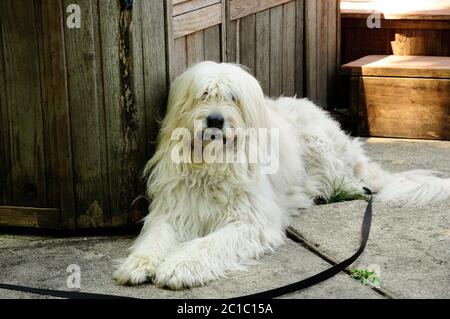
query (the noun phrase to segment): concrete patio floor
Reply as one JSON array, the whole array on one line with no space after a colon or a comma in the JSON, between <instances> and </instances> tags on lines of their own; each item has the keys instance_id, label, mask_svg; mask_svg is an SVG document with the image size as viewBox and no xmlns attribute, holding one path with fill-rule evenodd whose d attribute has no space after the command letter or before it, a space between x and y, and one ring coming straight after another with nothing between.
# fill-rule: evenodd
<instances>
[{"instance_id":1,"label":"concrete patio floor","mask_svg":"<svg viewBox=\"0 0 450 319\"><path fill-rule=\"evenodd\" d=\"M125 256L127 246L132 242L132 236L56 238L0 233L0 282L35 287L67 290L66 281L69 274L65 271L70 264L77 264L81 270L81 291L142 298L228 298L254 293L297 281L330 267L330 263L338 262L352 255L358 247L361 221L366 204L363 200L319 206L303 211L292 221L291 230L304 244L290 240L274 253L264 256L256 265L249 267L247 271L231 273L227 278L212 282L203 287L175 292L158 288L150 284L134 287L120 287L111 279L112 259ZM365 268L369 266L379 269L381 284L380 288L375 290L359 282L344 272L320 284L282 298L450 298L450 200L419 208L399 207L394 204L375 203L372 231L366 250L352 267ZM423 141L369 138L366 148L370 156L388 169L397 171L430 168L441 171L450 177L450 142L438 141ZM0 298L47 298L42 296L0 289Z\"/></svg>"}]
</instances>

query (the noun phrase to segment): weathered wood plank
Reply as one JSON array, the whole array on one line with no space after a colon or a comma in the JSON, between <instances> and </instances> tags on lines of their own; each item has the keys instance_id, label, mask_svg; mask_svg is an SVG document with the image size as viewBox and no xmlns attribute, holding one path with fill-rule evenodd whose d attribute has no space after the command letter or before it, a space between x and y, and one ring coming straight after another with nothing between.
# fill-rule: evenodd
<instances>
[{"instance_id":1,"label":"weathered wood plank","mask_svg":"<svg viewBox=\"0 0 450 319\"><path fill-rule=\"evenodd\" d=\"M74 3L80 5L84 26L80 29L65 29L65 40L66 48L70 112L72 132L72 141L75 190L78 214L82 214L96 207L99 215L103 215L103 211L109 211L109 194L108 175L106 159L106 147L103 93L101 82L101 65L100 61L101 55L100 44L97 40L99 35L97 11L93 2L88 0L64 0L64 6ZM85 225L77 224L80 228Z\"/></svg>"},{"instance_id":2,"label":"weathered wood plank","mask_svg":"<svg viewBox=\"0 0 450 319\"><path fill-rule=\"evenodd\" d=\"M270 95L270 54L267 53L270 52L270 10L264 10L264 11L256 13L256 33L257 35L255 41L255 74L257 79L258 79L265 94Z\"/></svg>"},{"instance_id":3,"label":"weathered wood plank","mask_svg":"<svg viewBox=\"0 0 450 319\"><path fill-rule=\"evenodd\" d=\"M296 2L290 2L283 5L283 45L282 43L283 51L283 62L282 66L283 70L283 87L282 94L285 96L291 96L295 95L295 62L296 44L295 40L296 12Z\"/></svg>"},{"instance_id":4,"label":"weathered wood plank","mask_svg":"<svg viewBox=\"0 0 450 319\"><path fill-rule=\"evenodd\" d=\"M292 0L230 0L230 16L231 20L235 20L264 10L272 8L291 1Z\"/></svg>"},{"instance_id":5,"label":"weathered wood plank","mask_svg":"<svg viewBox=\"0 0 450 319\"><path fill-rule=\"evenodd\" d=\"M195 33L191 34L186 37L187 59L187 66L188 68L193 66L198 63L204 60L204 50L203 31L198 31Z\"/></svg>"},{"instance_id":6,"label":"weathered wood plank","mask_svg":"<svg viewBox=\"0 0 450 319\"><path fill-rule=\"evenodd\" d=\"M341 69L342 74L353 75L376 76L404 77L429 78L435 78L450 79L450 57L418 56L405 56L383 55L371 55L343 65Z\"/></svg>"},{"instance_id":7,"label":"weathered wood plank","mask_svg":"<svg viewBox=\"0 0 450 319\"><path fill-rule=\"evenodd\" d=\"M64 31L62 3L58 1L45 0L36 2L37 14L37 22L39 29L39 40L40 66L43 101L43 119L45 135L47 189L48 203L50 207L57 207L61 208L62 223L61 228L70 229L75 229L75 202L73 184L73 175L71 141L67 83L67 75L65 64Z\"/></svg>"},{"instance_id":8,"label":"weathered wood plank","mask_svg":"<svg viewBox=\"0 0 450 319\"><path fill-rule=\"evenodd\" d=\"M239 46L238 42L239 37L238 32L238 26L239 20L231 21L227 20L226 25L226 39L227 37L226 46L226 57L225 61L228 62L234 62L238 63L238 51Z\"/></svg>"},{"instance_id":9,"label":"weathered wood plank","mask_svg":"<svg viewBox=\"0 0 450 319\"><path fill-rule=\"evenodd\" d=\"M222 4L218 3L201 9L177 16L173 18L173 26L174 38L176 39L183 36L188 35L207 28L216 25L220 24L222 21Z\"/></svg>"},{"instance_id":10,"label":"weathered wood plank","mask_svg":"<svg viewBox=\"0 0 450 319\"><path fill-rule=\"evenodd\" d=\"M213 61L217 62L221 62L221 40L222 42L221 35L220 26L214 26L209 28L208 28L203 31L204 35L204 42L205 60Z\"/></svg>"},{"instance_id":11,"label":"weathered wood plank","mask_svg":"<svg viewBox=\"0 0 450 319\"><path fill-rule=\"evenodd\" d=\"M155 145L147 138L148 130L148 125L146 115L147 111L145 87L144 66L144 61L146 57L144 57L143 40L143 21L146 17L143 16L142 4L143 0L136 1L133 7L132 40L132 75L133 73L132 91L134 103L136 107L139 124L138 129L139 152L138 153L140 157L136 159L140 175L140 171L153 154ZM148 211L147 205L142 205L140 210L134 209L119 215L112 215L111 226L113 227L117 226L130 225L137 223ZM163 20L166 20L165 31L166 42L164 47L168 53L169 41L173 41L173 37L169 37L169 31L171 34L171 27L166 23L170 23L165 11ZM140 176L134 176L134 180L136 184L136 189L142 194L145 190L145 182L137 178ZM166 64L166 73L165 78L167 87L169 84L171 74L169 62L171 57L167 53ZM163 4L163 10L166 11L166 5L167 0ZM150 129L156 130L158 126L156 122L156 126ZM131 204L129 202L127 208L130 208ZM165 107L161 104L161 108ZM132 200L136 199L133 196ZM137 217L134 220L133 216Z\"/></svg>"},{"instance_id":12,"label":"weathered wood plank","mask_svg":"<svg viewBox=\"0 0 450 319\"><path fill-rule=\"evenodd\" d=\"M173 58L173 78L174 78L179 75L187 69L187 50L186 37L182 37L175 40L173 48L173 54L172 52Z\"/></svg>"},{"instance_id":13,"label":"weathered wood plank","mask_svg":"<svg viewBox=\"0 0 450 319\"><path fill-rule=\"evenodd\" d=\"M180 73L185 70L186 59L186 55L184 52L184 57L182 60L184 64L184 67L181 67L178 54L178 49L175 43L178 39L186 40L184 36L177 39L176 40L174 36L173 5L172 6L173 0L164 0L165 31L165 35L166 43L165 47L166 49L166 69L168 73L166 77L168 88L171 84ZM183 47L186 47L185 43Z\"/></svg>"},{"instance_id":14,"label":"weathered wood plank","mask_svg":"<svg viewBox=\"0 0 450 319\"><path fill-rule=\"evenodd\" d=\"M282 6L278 6L270 9L270 97L277 97L282 94L283 78L283 36L283 10Z\"/></svg>"},{"instance_id":15,"label":"weathered wood plank","mask_svg":"<svg viewBox=\"0 0 450 319\"><path fill-rule=\"evenodd\" d=\"M59 209L47 208L37 208L25 207L13 206L15 207L7 206L0 206L0 226L5 227L30 227L48 229L61 229L61 214Z\"/></svg>"},{"instance_id":16,"label":"weathered wood plank","mask_svg":"<svg viewBox=\"0 0 450 319\"><path fill-rule=\"evenodd\" d=\"M11 180L11 205L27 205L39 207L43 207L47 205L46 190L42 113L41 80L40 82L37 40L37 33L35 23L36 17L34 5L21 1L6 0L1 2L0 7L6 84L6 91L10 128Z\"/></svg>"},{"instance_id":17,"label":"weathered wood plank","mask_svg":"<svg viewBox=\"0 0 450 319\"><path fill-rule=\"evenodd\" d=\"M328 25L329 21L327 21L328 17L328 4L332 1L324 0L317 0L317 19L316 30L317 34L316 55L316 75L317 79L316 88L315 101L320 104L323 108L327 108L327 101L328 83L327 79L328 73L328 52L327 48L328 44Z\"/></svg>"},{"instance_id":18,"label":"weathered wood plank","mask_svg":"<svg viewBox=\"0 0 450 319\"><path fill-rule=\"evenodd\" d=\"M95 76L98 106L98 119L99 145L100 143L99 152L100 165L101 171L98 175L98 179L101 184L101 189L102 193L100 198L91 202L88 210L84 216L93 212L94 211L99 216L98 227L108 226L111 215L111 209L110 205L111 199L111 192L109 182L108 157L108 148L106 122L106 110L107 106L104 99L104 92L102 55L101 30L100 11L99 9L100 1L96 2L91 1L92 9L92 26L94 49ZM86 227L87 225L78 224L78 227ZM77 222L79 222L81 216L77 216L79 217ZM99 209L95 206L97 205Z\"/></svg>"},{"instance_id":19,"label":"weathered wood plank","mask_svg":"<svg viewBox=\"0 0 450 319\"><path fill-rule=\"evenodd\" d=\"M336 82L334 86L334 102L336 107L339 107L339 95L340 97L339 87L342 87L339 76L339 70L342 63L342 47L341 49L342 41L342 21L340 7L341 0L336 0L336 59L335 74Z\"/></svg>"},{"instance_id":20,"label":"weathered wood plank","mask_svg":"<svg viewBox=\"0 0 450 319\"><path fill-rule=\"evenodd\" d=\"M0 167L0 205L6 205L9 198L8 193L11 188L10 175L11 168L10 157L10 148L9 143L10 139L9 132L9 127L10 123L9 121L7 100L6 91L6 84L5 63L3 53L4 47L2 31L3 27L0 22L0 160L2 164ZM5 21L0 12L1 22Z\"/></svg>"},{"instance_id":21,"label":"weathered wood plank","mask_svg":"<svg viewBox=\"0 0 450 319\"><path fill-rule=\"evenodd\" d=\"M255 30L255 14L244 17L240 21L240 46L239 44L240 52L240 63L248 67L251 73L255 74L255 41L256 37Z\"/></svg>"},{"instance_id":22,"label":"weathered wood plank","mask_svg":"<svg viewBox=\"0 0 450 319\"><path fill-rule=\"evenodd\" d=\"M103 212L104 222L107 226L113 215L122 213L125 209L134 188L130 187L131 179L128 165L134 165L132 156L131 145L136 142L129 126L133 124L135 114L130 109L134 107L132 97L129 76L125 76L124 71L131 75L130 47L128 26L130 19L130 11L120 12L120 2L99 1L99 9L102 51L101 53L103 70L102 74L103 80L106 130L107 134L108 180L110 203L110 210ZM124 41L123 36L128 37Z\"/></svg>"},{"instance_id":23,"label":"weathered wood plank","mask_svg":"<svg viewBox=\"0 0 450 319\"><path fill-rule=\"evenodd\" d=\"M327 71L326 75L327 81L327 90L326 92L327 98L325 102L328 107L332 107L335 106L336 100L337 79L338 63L338 31L337 27L338 23L338 17L339 13L338 6L338 1L328 1L327 20Z\"/></svg>"},{"instance_id":24,"label":"weathered wood plank","mask_svg":"<svg viewBox=\"0 0 450 319\"><path fill-rule=\"evenodd\" d=\"M311 100L315 101L317 97L317 0L305 0L305 55L306 55L305 59L306 63L305 70L305 78L306 96Z\"/></svg>"},{"instance_id":25,"label":"weathered wood plank","mask_svg":"<svg viewBox=\"0 0 450 319\"><path fill-rule=\"evenodd\" d=\"M221 10L222 22L220 26L221 50L221 62L226 62L227 42L228 41L227 36L227 23L228 25L227 18L227 1L225 0L221 0Z\"/></svg>"},{"instance_id":26,"label":"weathered wood plank","mask_svg":"<svg viewBox=\"0 0 450 319\"><path fill-rule=\"evenodd\" d=\"M442 79L396 78L392 77L362 77L363 86L360 93L360 98L365 97L359 103L360 107L359 112L367 113L368 135L390 137L436 139L450 139L450 80ZM398 124L401 118L401 125Z\"/></svg>"},{"instance_id":27,"label":"weathered wood plank","mask_svg":"<svg viewBox=\"0 0 450 319\"><path fill-rule=\"evenodd\" d=\"M142 26L143 46L144 73L145 79L145 112L147 132L147 144L144 146L149 150L148 157L152 156L156 146L156 140L159 129L159 125L157 121L162 119L165 112L166 100L168 91L167 66L165 46L165 37L164 6L162 2L158 1L143 1L143 22ZM149 15L153 18L148 19Z\"/></svg>"},{"instance_id":28,"label":"weathered wood plank","mask_svg":"<svg viewBox=\"0 0 450 319\"><path fill-rule=\"evenodd\" d=\"M142 14L142 0L134 1L132 16L133 14L132 31L132 47L131 51L132 59L132 84L131 82L133 100L139 115L139 123L140 123L138 131L140 132L139 139L146 150L140 152L144 162L150 158L151 153L146 147L148 142L147 137L147 125L145 115L146 111L145 96L144 63L145 58L143 54L143 23L144 17ZM170 74L165 75L169 78Z\"/></svg>"},{"instance_id":29,"label":"weathered wood plank","mask_svg":"<svg viewBox=\"0 0 450 319\"><path fill-rule=\"evenodd\" d=\"M173 7L173 15L174 17L180 15L200 9L211 5L216 4L221 2L221 0L189 0L191 1L186 1L178 4L174 4Z\"/></svg>"},{"instance_id":30,"label":"weathered wood plank","mask_svg":"<svg viewBox=\"0 0 450 319\"><path fill-rule=\"evenodd\" d=\"M49 109L49 100L51 99L52 89L49 83L51 59L45 57L45 50L48 50L49 42L48 36L51 33L45 33L49 23L48 18L43 12L45 1L39 2L33 4L35 8L35 25L37 37L36 42L37 48L36 52L38 61L40 81L42 105L42 116L43 134L44 138L43 141L45 152L45 159L44 163L45 167L46 201L46 207L59 207L59 197L58 186L55 182L57 175L58 159L55 137L53 133L51 120L53 116L53 109Z\"/></svg>"},{"instance_id":31,"label":"weathered wood plank","mask_svg":"<svg viewBox=\"0 0 450 319\"><path fill-rule=\"evenodd\" d=\"M223 21L222 25L225 30L225 34L221 35L226 39L225 43L225 50L223 60L225 62L233 62L238 63L238 59L239 51L238 53L239 42L238 44L239 38L239 20L231 21L231 4L229 0L225 0L223 4L222 3L223 9Z\"/></svg>"},{"instance_id":32,"label":"weathered wood plank","mask_svg":"<svg viewBox=\"0 0 450 319\"><path fill-rule=\"evenodd\" d=\"M304 0L296 0L296 15L295 38L296 45L295 52L295 92L298 97L304 97L304 87L305 86L304 79L304 70L305 66L304 61L304 7L305 5Z\"/></svg>"}]
</instances>

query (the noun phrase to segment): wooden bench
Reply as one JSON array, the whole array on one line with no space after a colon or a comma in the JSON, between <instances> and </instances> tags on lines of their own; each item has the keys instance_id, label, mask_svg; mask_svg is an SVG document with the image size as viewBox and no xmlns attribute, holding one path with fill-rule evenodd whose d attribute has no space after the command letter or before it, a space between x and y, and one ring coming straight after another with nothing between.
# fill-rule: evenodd
<instances>
[{"instance_id":1,"label":"wooden bench","mask_svg":"<svg viewBox=\"0 0 450 319\"><path fill-rule=\"evenodd\" d=\"M347 103L350 108L352 128L355 133L361 136L373 136L428 139L441 139L450 140L450 57L371 55L346 64L341 67L341 74L345 77L348 89Z\"/></svg>"}]
</instances>

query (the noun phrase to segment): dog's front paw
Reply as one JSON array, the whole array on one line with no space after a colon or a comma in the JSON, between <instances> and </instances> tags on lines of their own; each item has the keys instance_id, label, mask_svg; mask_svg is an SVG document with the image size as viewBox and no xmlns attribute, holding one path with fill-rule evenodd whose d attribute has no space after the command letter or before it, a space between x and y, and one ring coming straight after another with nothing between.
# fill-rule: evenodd
<instances>
[{"instance_id":1,"label":"dog's front paw","mask_svg":"<svg viewBox=\"0 0 450 319\"><path fill-rule=\"evenodd\" d=\"M125 259L120 261L117 270L113 273L113 277L119 284L126 285L138 285L143 283L149 281L153 280L155 276L157 267L160 262L158 258L153 256L138 254L132 254Z\"/></svg>"},{"instance_id":2,"label":"dog's front paw","mask_svg":"<svg viewBox=\"0 0 450 319\"><path fill-rule=\"evenodd\" d=\"M188 260L181 261L177 259L168 259L159 266L156 275L154 282L157 285L161 287L176 290L204 285L207 281L212 280L211 273L200 261Z\"/></svg>"}]
</instances>

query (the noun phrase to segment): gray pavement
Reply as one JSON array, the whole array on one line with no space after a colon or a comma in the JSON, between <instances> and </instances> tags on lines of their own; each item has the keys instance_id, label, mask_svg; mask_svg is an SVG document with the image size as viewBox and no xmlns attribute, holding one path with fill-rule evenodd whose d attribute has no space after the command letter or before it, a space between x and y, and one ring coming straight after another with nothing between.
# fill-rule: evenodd
<instances>
[{"instance_id":1,"label":"gray pavement","mask_svg":"<svg viewBox=\"0 0 450 319\"><path fill-rule=\"evenodd\" d=\"M274 253L266 255L256 264L248 267L246 271L232 273L226 278L210 283L203 287L175 292L158 288L150 284L134 287L123 287L116 284L111 278L113 259L125 256L127 247L133 239L129 236L74 238L61 238L0 234L0 282L44 288L67 290L66 281L69 274L66 270L70 264L78 264L81 270L81 291L144 298L226 298L249 294L287 284L312 275L330 266L333 261L340 261L350 256L358 248L361 219L366 204L363 200L315 207L301 212L293 221L291 228L312 250L290 240ZM363 268L370 266L380 268L381 288L376 290L362 284L343 272L328 281L283 298L450 298L450 200L420 208L401 208L394 204L378 203L374 205L373 229L365 252L353 266ZM369 139L366 148L370 156L389 169L400 171L415 168L431 168L439 170L450 176L450 142L393 140L389 139ZM46 298L39 296L0 289L0 298Z\"/></svg>"}]
</instances>

